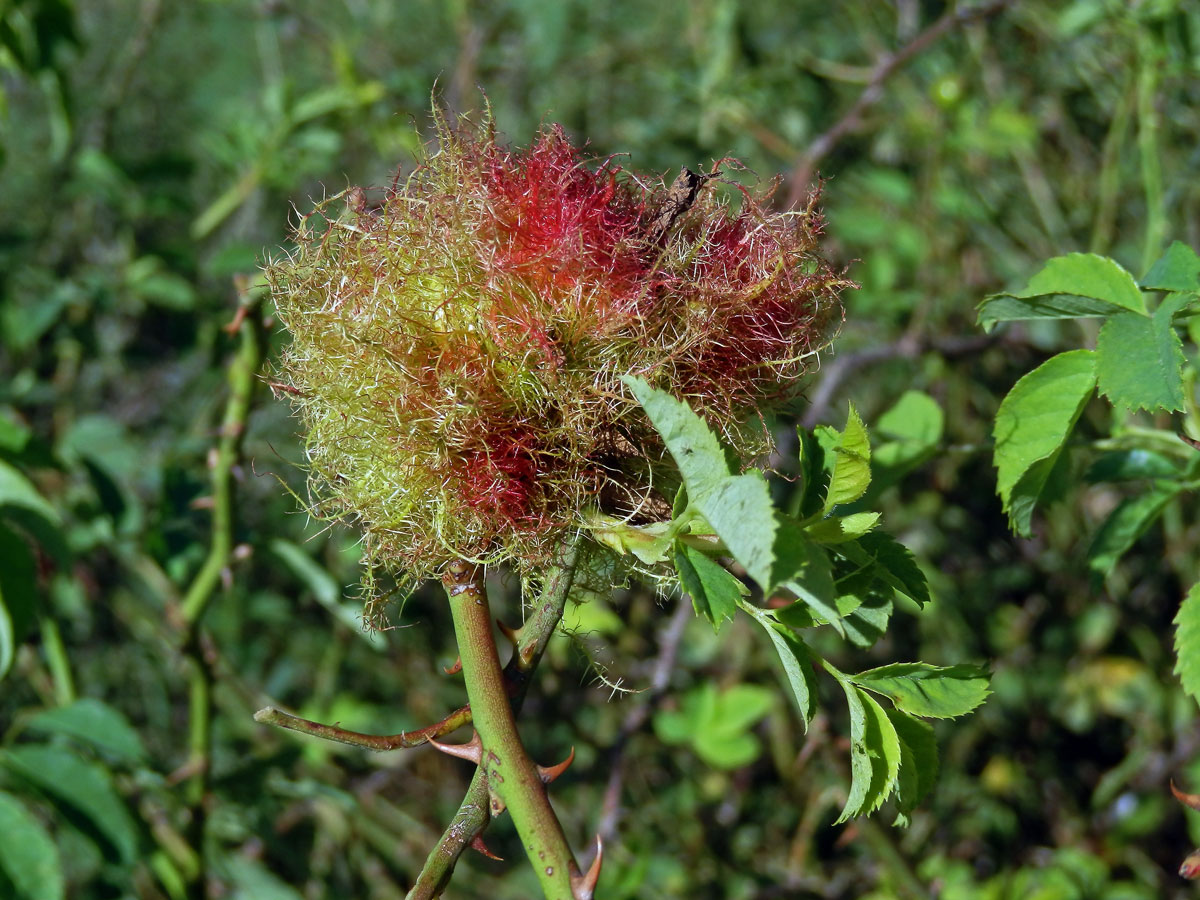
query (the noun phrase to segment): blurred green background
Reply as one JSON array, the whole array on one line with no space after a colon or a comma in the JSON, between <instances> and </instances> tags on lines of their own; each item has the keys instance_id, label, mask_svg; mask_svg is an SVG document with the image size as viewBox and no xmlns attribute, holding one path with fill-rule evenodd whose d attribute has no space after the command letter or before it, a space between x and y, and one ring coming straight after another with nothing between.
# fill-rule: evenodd
<instances>
[{"instance_id":1,"label":"blurred green background","mask_svg":"<svg viewBox=\"0 0 1200 900\"><path fill-rule=\"evenodd\" d=\"M828 252L858 280L835 351L809 387L808 421L841 424L850 398L870 425L910 387L931 393L945 412L942 452L879 497L891 530L916 551L936 594L922 614L898 614L886 639L868 651L822 648L857 669L900 659L991 664L996 694L972 717L937 726L943 754L939 785L906 830L885 815L832 828L847 785L844 708L833 697L807 736L779 685L768 645L742 621L720 633L643 590L597 599L571 614L582 639L556 638L521 717L533 755L549 763L575 745L579 759L552 794L574 847L607 832L602 897L1119 899L1192 897L1174 870L1200 837L1200 818L1169 798L1168 777L1200 789L1198 712L1172 676L1171 620L1200 559L1200 527L1181 498L1104 582L1088 572L1082 555L1098 523L1125 493L1112 485L1065 491L1028 542L1011 538L996 498L988 443L991 416L1014 380L1050 354L1094 339L1074 324L1013 328L988 343L974 324L974 306L987 292L1023 284L1048 256L1079 250L1112 255L1139 276L1173 238L1200 245L1200 4L1179 0L990 3L988 14L935 2L460 0L5 0L0 7L0 662L0 897L184 897L201 813L214 898L401 898L462 796L469 768L427 749L372 755L257 726L250 715L268 701L354 730L392 732L429 723L464 701L461 682L440 672L455 656L448 618L436 594L417 594L379 635L358 628L356 536L310 522L281 482L303 495L300 446L287 405L261 387L253 399L235 486L235 548L205 615L199 651L212 669L213 750L205 798L189 797L188 700L196 649L181 645L174 611L210 550L209 473L236 343L224 330L299 208L354 184L385 185L430 134L430 92L457 114L491 106L500 131L516 144L556 121L599 158L621 152L633 168L668 173L735 155L750 169L742 180L814 170L827 179ZM501 821L487 835L502 864L471 853L460 863L449 897L525 898L538 890L509 824ZM687 712L714 689L742 714L737 759L688 741ZM1104 434L1113 413L1099 402L1084 415L1084 434ZM623 760L619 802L604 797L618 756ZM673 667L660 665L664 636L679 651ZM496 610L517 620L512 591ZM284 338L270 330L268 359Z\"/></svg>"}]
</instances>

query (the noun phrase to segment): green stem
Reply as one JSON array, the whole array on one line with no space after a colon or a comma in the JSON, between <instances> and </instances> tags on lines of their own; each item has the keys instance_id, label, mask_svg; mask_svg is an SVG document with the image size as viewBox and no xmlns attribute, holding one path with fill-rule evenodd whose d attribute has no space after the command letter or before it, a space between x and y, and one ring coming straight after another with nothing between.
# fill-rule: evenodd
<instances>
[{"instance_id":1,"label":"green stem","mask_svg":"<svg viewBox=\"0 0 1200 900\"><path fill-rule=\"evenodd\" d=\"M233 470L239 458L257 374L262 360L261 327L256 316L247 316L240 326L240 344L238 352L228 371L230 393L221 427L216 456L212 465L212 514L209 553L182 600L182 615L188 629L194 629L202 617L228 565L233 547Z\"/></svg>"},{"instance_id":2,"label":"green stem","mask_svg":"<svg viewBox=\"0 0 1200 900\"><path fill-rule=\"evenodd\" d=\"M1148 35L1143 33L1140 37L1140 62L1137 87L1138 142L1146 209L1146 228L1141 271L1146 272L1162 251L1167 229L1159 147L1159 116L1156 107L1161 50Z\"/></svg>"},{"instance_id":3,"label":"green stem","mask_svg":"<svg viewBox=\"0 0 1200 900\"><path fill-rule=\"evenodd\" d=\"M581 875L549 800L538 769L528 756L518 734L492 631L492 621L481 568L463 561L452 563L443 579L451 609L467 691L480 744L480 766L486 775L492 815L508 808L547 900L574 900L573 879Z\"/></svg>"},{"instance_id":4,"label":"green stem","mask_svg":"<svg viewBox=\"0 0 1200 900\"><path fill-rule=\"evenodd\" d=\"M520 712L533 673L562 617L578 564L578 544L580 537L576 536L564 544L557 564L550 570L539 596L518 633L514 652L504 670L514 715ZM461 854L487 828L491 819L487 781L482 768L477 768L462 804L425 863L406 900L429 900L441 896Z\"/></svg>"},{"instance_id":5,"label":"green stem","mask_svg":"<svg viewBox=\"0 0 1200 900\"><path fill-rule=\"evenodd\" d=\"M57 623L49 614L39 617L39 627L41 632L42 644L53 682L56 703L61 706L66 706L76 700L76 692L68 655Z\"/></svg>"},{"instance_id":6,"label":"green stem","mask_svg":"<svg viewBox=\"0 0 1200 900\"><path fill-rule=\"evenodd\" d=\"M213 672L202 645L201 621L231 559L234 539L233 506L233 470L238 462L263 351L262 324L258 305L241 307L231 329L239 334L239 349L227 372L230 393L225 408L217 449L212 464L212 515L208 555L186 592L177 612L182 633L182 652L189 661L189 755L184 796L191 814L187 836L198 858L195 876L188 883L188 896L200 900L208 895L205 838L210 775Z\"/></svg>"}]
</instances>

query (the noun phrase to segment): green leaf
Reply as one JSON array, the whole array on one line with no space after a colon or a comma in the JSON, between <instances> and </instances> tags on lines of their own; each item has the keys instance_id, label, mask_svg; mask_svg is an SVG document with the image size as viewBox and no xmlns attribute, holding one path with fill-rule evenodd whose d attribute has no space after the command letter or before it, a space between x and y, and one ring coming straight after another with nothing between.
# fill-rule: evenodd
<instances>
[{"instance_id":1,"label":"green leaf","mask_svg":"<svg viewBox=\"0 0 1200 900\"><path fill-rule=\"evenodd\" d=\"M1200 256L1189 246L1175 240L1161 258L1155 262L1141 282L1142 289L1180 292L1193 292L1200 291Z\"/></svg>"},{"instance_id":2,"label":"green leaf","mask_svg":"<svg viewBox=\"0 0 1200 900\"><path fill-rule=\"evenodd\" d=\"M775 692L757 685L736 684L720 691L709 681L685 695L678 711L667 710L656 715L654 721L655 731L664 742L674 744L689 743L700 758L716 768L729 769L741 767L754 761L762 751L758 737L748 732L750 728L770 711L775 702Z\"/></svg>"},{"instance_id":3,"label":"green leaf","mask_svg":"<svg viewBox=\"0 0 1200 900\"><path fill-rule=\"evenodd\" d=\"M825 498L828 491L830 474L825 462L825 453L824 449L813 433L801 428L797 431L799 443L800 489L796 494L797 504L793 512L797 517L803 520L819 515L825 504Z\"/></svg>"},{"instance_id":4,"label":"green leaf","mask_svg":"<svg viewBox=\"0 0 1200 900\"><path fill-rule=\"evenodd\" d=\"M861 512L842 516L833 516L822 519L805 528L805 534L813 541L820 544L837 544L856 539L871 531L880 520L880 512Z\"/></svg>"},{"instance_id":5,"label":"green leaf","mask_svg":"<svg viewBox=\"0 0 1200 900\"><path fill-rule=\"evenodd\" d=\"M906 814L912 811L928 793L935 782L938 770L938 753L932 725L896 709L887 709L886 713L896 731L900 741L901 761L896 800L901 812Z\"/></svg>"},{"instance_id":6,"label":"green leaf","mask_svg":"<svg viewBox=\"0 0 1200 900\"><path fill-rule=\"evenodd\" d=\"M1012 528L1018 533L1028 537L1033 508L1069 434L1093 391L1096 381L1094 351L1076 350L1058 354L1018 380L999 407L994 426L995 445L994 458L997 471L998 491Z\"/></svg>"},{"instance_id":7,"label":"green leaf","mask_svg":"<svg viewBox=\"0 0 1200 900\"><path fill-rule=\"evenodd\" d=\"M642 406L675 460L684 481L688 496L694 505L702 496L711 494L732 475L722 445L705 421L685 404L663 391L653 388L642 379L634 376L624 376L622 380Z\"/></svg>"},{"instance_id":8,"label":"green leaf","mask_svg":"<svg viewBox=\"0 0 1200 900\"><path fill-rule=\"evenodd\" d=\"M835 824L839 824L855 816L876 810L891 792L896 783L901 761L900 743L894 726L877 702L838 672L837 676L845 692L850 712L851 736L851 784L846 803Z\"/></svg>"},{"instance_id":9,"label":"green leaf","mask_svg":"<svg viewBox=\"0 0 1200 900\"><path fill-rule=\"evenodd\" d=\"M140 737L121 712L98 700L90 698L81 698L66 706L41 711L30 720L27 727L32 731L44 734L62 734L93 747L102 753L127 764L135 765L144 761L146 756Z\"/></svg>"},{"instance_id":10,"label":"green leaf","mask_svg":"<svg viewBox=\"0 0 1200 900\"><path fill-rule=\"evenodd\" d=\"M864 424L852 404L849 408L846 426L833 450L834 460L831 478L824 505L824 511L828 512L838 505L854 501L866 492L871 479L870 462L871 452L868 434Z\"/></svg>"},{"instance_id":11,"label":"green leaf","mask_svg":"<svg viewBox=\"0 0 1200 900\"><path fill-rule=\"evenodd\" d=\"M829 559L825 552L806 537L804 533L794 521L780 516L780 534L773 583L780 584L793 593L815 613L832 626L838 634L844 635L844 627L841 622L841 616L835 605L836 592Z\"/></svg>"},{"instance_id":12,"label":"green leaf","mask_svg":"<svg viewBox=\"0 0 1200 900\"><path fill-rule=\"evenodd\" d=\"M901 710L916 715L934 718L953 718L968 713L981 704L990 692L988 686L989 678L985 671L974 665L957 665L949 667L939 667L919 662L891 664L846 677L856 684L887 697Z\"/></svg>"},{"instance_id":13,"label":"green leaf","mask_svg":"<svg viewBox=\"0 0 1200 900\"><path fill-rule=\"evenodd\" d=\"M848 640L853 644L864 649L873 646L885 632L894 607L890 594L871 592L851 611L844 615L843 622ZM838 598L840 607L843 598Z\"/></svg>"},{"instance_id":14,"label":"green leaf","mask_svg":"<svg viewBox=\"0 0 1200 900\"><path fill-rule=\"evenodd\" d=\"M10 669L15 657L16 648L24 639L35 618L38 598L36 578L36 564L25 539L0 523L0 559L3 563L0 567L0 680L4 677Z\"/></svg>"},{"instance_id":15,"label":"green leaf","mask_svg":"<svg viewBox=\"0 0 1200 900\"><path fill-rule=\"evenodd\" d=\"M13 747L0 754L0 764L39 789L56 802L81 814L117 853L122 863L131 864L137 856L137 837L135 824L125 804L117 792L106 769L96 763L84 760L64 748L29 744Z\"/></svg>"},{"instance_id":16,"label":"green leaf","mask_svg":"<svg viewBox=\"0 0 1200 900\"><path fill-rule=\"evenodd\" d=\"M8 793L0 791L0 859L0 869L18 893L12 900L61 900L66 894L57 847L51 837L35 816L30 813L16 797Z\"/></svg>"},{"instance_id":17,"label":"green leaf","mask_svg":"<svg viewBox=\"0 0 1200 900\"><path fill-rule=\"evenodd\" d=\"M1105 576L1159 516L1165 507L1182 489L1182 485L1159 481L1154 488L1143 494L1123 500L1110 514L1095 535L1088 551L1088 565L1090 569Z\"/></svg>"},{"instance_id":18,"label":"green leaf","mask_svg":"<svg viewBox=\"0 0 1200 900\"><path fill-rule=\"evenodd\" d=\"M720 565L700 551L677 540L674 548L673 561L684 591L691 597L696 613L707 619L717 633L720 629L722 622L733 617L745 589L739 580Z\"/></svg>"},{"instance_id":19,"label":"green leaf","mask_svg":"<svg viewBox=\"0 0 1200 900\"><path fill-rule=\"evenodd\" d=\"M791 630L774 619L768 611L761 609L746 601L740 601L740 607L765 629L775 648L796 702L806 730L815 711L817 686L809 649L803 640Z\"/></svg>"},{"instance_id":20,"label":"green leaf","mask_svg":"<svg viewBox=\"0 0 1200 900\"><path fill-rule=\"evenodd\" d=\"M877 494L882 488L894 483L905 473L931 457L942 438L944 426L944 416L936 401L926 393L910 389L903 394L895 404L879 418L875 426L876 433L886 441L873 450L873 483L872 494Z\"/></svg>"},{"instance_id":21,"label":"green leaf","mask_svg":"<svg viewBox=\"0 0 1200 900\"><path fill-rule=\"evenodd\" d=\"M893 441L911 444L922 447L932 447L941 440L944 427L944 415L938 403L926 393L909 389L891 407L878 418L875 427L877 433Z\"/></svg>"},{"instance_id":22,"label":"green leaf","mask_svg":"<svg viewBox=\"0 0 1200 900\"><path fill-rule=\"evenodd\" d=\"M1175 648L1177 656L1175 671L1179 676L1184 690L1196 700L1200 702L1200 581L1190 589L1173 621L1177 627L1175 638Z\"/></svg>"},{"instance_id":23,"label":"green leaf","mask_svg":"<svg viewBox=\"0 0 1200 900\"><path fill-rule=\"evenodd\" d=\"M1113 315L1124 311L1147 315L1145 299L1131 275L1114 260L1092 254L1074 253L1051 259L1022 291L998 293L985 299L979 306L978 323L988 332L999 322L1035 319L1055 319Z\"/></svg>"},{"instance_id":24,"label":"green leaf","mask_svg":"<svg viewBox=\"0 0 1200 900\"><path fill-rule=\"evenodd\" d=\"M17 454L21 453L28 444L32 435L32 429L10 412L0 408L0 452L7 452Z\"/></svg>"},{"instance_id":25,"label":"green leaf","mask_svg":"<svg viewBox=\"0 0 1200 900\"><path fill-rule=\"evenodd\" d=\"M1084 478L1090 483L1113 482L1148 479L1177 478L1182 474L1179 467L1171 458L1153 451L1139 448L1131 450L1108 452L1098 457L1088 468Z\"/></svg>"},{"instance_id":26,"label":"green leaf","mask_svg":"<svg viewBox=\"0 0 1200 900\"><path fill-rule=\"evenodd\" d=\"M840 548L851 560L863 564L869 562L874 564L877 577L922 606L930 601L927 579L909 550L888 533L880 531L875 531L861 537L854 543Z\"/></svg>"},{"instance_id":27,"label":"green leaf","mask_svg":"<svg viewBox=\"0 0 1200 900\"><path fill-rule=\"evenodd\" d=\"M29 480L18 469L0 460L0 516L5 516L23 527L44 546L46 550L60 560L65 560L69 555L61 531L61 519L52 505L45 500Z\"/></svg>"},{"instance_id":28,"label":"green leaf","mask_svg":"<svg viewBox=\"0 0 1200 900\"><path fill-rule=\"evenodd\" d=\"M1114 405L1134 409L1177 411L1183 409L1182 369L1184 361L1181 339L1172 325L1172 316L1188 299L1185 295L1173 294L1156 310L1152 318L1126 313L1111 317L1101 329L1097 341L1097 367L1099 392L1110 399Z\"/></svg>"},{"instance_id":29,"label":"green leaf","mask_svg":"<svg viewBox=\"0 0 1200 900\"><path fill-rule=\"evenodd\" d=\"M684 404L663 391L652 388L642 379L626 375L623 381L642 405L675 461L683 478L690 504L700 511L732 555L765 591L773 590L772 570L775 560L777 518L766 480L759 471L732 476L722 445L702 418Z\"/></svg>"}]
</instances>

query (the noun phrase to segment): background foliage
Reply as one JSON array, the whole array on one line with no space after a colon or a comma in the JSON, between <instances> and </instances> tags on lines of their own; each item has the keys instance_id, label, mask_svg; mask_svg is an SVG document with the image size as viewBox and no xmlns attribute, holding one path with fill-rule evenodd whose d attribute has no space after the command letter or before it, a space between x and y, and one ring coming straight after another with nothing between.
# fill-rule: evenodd
<instances>
[{"instance_id":1,"label":"background foliage","mask_svg":"<svg viewBox=\"0 0 1200 900\"><path fill-rule=\"evenodd\" d=\"M521 143L544 121L558 121L599 156L627 152L636 166L667 171L734 154L761 176L816 167L825 178L830 248L858 282L840 339L799 413L807 424L842 424L851 399L874 435L916 454L867 496L928 572L934 603L899 615L883 643L843 661L855 671L899 659L990 664L995 694L971 717L939 725L941 776L906 831L866 818L834 826L848 783L842 705L826 702L804 735L761 635L745 616L716 635L683 604L634 590L595 600L572 613L579 640L556 639L523 712L534 754L551 761L575 744L579 761L556 788L555 803L576 847L597 827L611 839L604 896L1162 898L1191 896L1174 871L1200 831L1166 792L1167 777L1200 786L1196 708L1173 675L1172 622L1200 556L1193 490L1168 491L1115 566L1089 565L1088 548L1111 512L1169 474L1147 466L1132 479L1083 479L1116 434L1132 425L1177 431L1176 420L1088 401L1024 540L1013 536L995 490L990 431L1000 403L1019 377L1057 353L1097 345L1094 320L1017 322L983 334L974 307L988 293L1020 290L1051 256L1082 250L1112 256L1140 278L1174 239L1200 246L1200 9L1181 0L996 3L990 16L959 15L889 70L888 57L955 9L918 2L435 2L11 0L0 7L0 372L0 729L0 833L26 836L0 842L0 896L180 897L194 858L190 823L206 812L210 860L223 897L401 897L465 787L465 767L426 750L370 755L263 729L250 715L267 700L357 730L392 732L432 722L461 703L461 684L440 672L455 656L445 605L434 595L413 597L387 633L366 636L357 625L355 536L310 525L276 479L300 487L299 447L286 405L260 389L252 405L236 487L235 549L204 620L215 710L208 802L189 797L187 703L192 652L174 615L210 550L209 469L237 343L224 330L265 255L285 242L289 208L356 183L385 184L420 142L434 82L456 112L480 108L482 86L504 133ZM470 856L456 874L452 896L528 897L532 880L503 826L488 837L505 864ZM875 92L848 127L838 124L866 90Z\"/></svg>"}]
</instances>

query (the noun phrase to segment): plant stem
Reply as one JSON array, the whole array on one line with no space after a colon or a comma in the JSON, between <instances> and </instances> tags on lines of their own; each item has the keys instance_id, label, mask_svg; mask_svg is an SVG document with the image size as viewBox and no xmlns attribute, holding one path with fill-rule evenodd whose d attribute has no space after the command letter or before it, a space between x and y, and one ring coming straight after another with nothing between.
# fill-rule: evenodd
<instances>
[{"instance_id":1,"label":"plant stem","mask_svg":"<svg viewBox=\"0 0 1200 900\"><path fill-rule=\"evenodd\" d=\"M572 878L581 876L560 824L551 806L538 769L528 756L518 734L492 632L492 620L480 567L458 560L450 565L443 579L451 609L467 691L480 744L480 766L486 778L493 816L507 807L548 900L574 900Z\"/></svg>"},{"instance_id":2,"label":"plant stem","mask_svg":"<svg viewBox=\"0 0 1200 900\"><path fill-rule=\"evenodd\" d=\"M1140 272L1146 272L1162 251L1167 229L1159 148L1159 115L1156 106L1161 56L1161 49L1147 33L1139 32L1139 50L1140 62L1137 79L1137 100L1138 140L1142 177L1146 206L1146 227Z\"/></svg>"},{"instance_id":3,"label":"plant stem","mask_svg":"<svg viewBox=\"0 0 1200 900\"><path fill-rule=\"evenodd\" d=\"M557 564L551 568L539 596L519 632L513 654L504 670L514 715L520 711L533 673L562 617L578 564L578 535L564 543ZM487 828L491 818L487 781L482 768L477 768L462 804L425 863L406 900L431 900L442 895L461 853Z\"/></svg>"},{"instance_id":4,"label":"plant stem","mask_svg":"<svg viewBox=\"0 0 1200 900\"><path fill-rule=\"evenodd\" d=\"M50 615L43 615L39 619L43 648L53 680L55 699L58 705L65 706L76 700L76 692L68 655L57 623Z\"/></svg>"},{"instance_id":5,"label":"plant stem","mask_svg":"<svg viewBox=\"0 0 1200 900\"><path fill-rule=\"evenodd\" d=\"M316 722L289 714L273 707L267 707L255 713L254 718L257 722L276 726L317 737L374 751L387 751L417 747L427 742L431 738L438 739L472 721L470 707L461 707L438 722L421 729L389 735L372 735L348 730Z\"/></svg>"},{"instance_id":6,"label":"plant stem","mask_svg":"<svg viewBox=\"0 0 1200 900\"><path fill-rule=\"evenodd\" d=\"M198 861L194 878L188 882L188 896L200 900L208 895L205 838L210 775L213 672L200 629L202 618L231 561L234 537L233 516L233 471L239 459L253 394L263 354L262 323L258 304L241 306L229 330L239 334L239 348L226 374L230 392L225 408L217 447L211 463L212 513L208 554L185 594L175 616L182 633L181 652L189 661L189 708L187 780L183 794L191 815L187 835Z\"/></svg>"}]
</instances>

